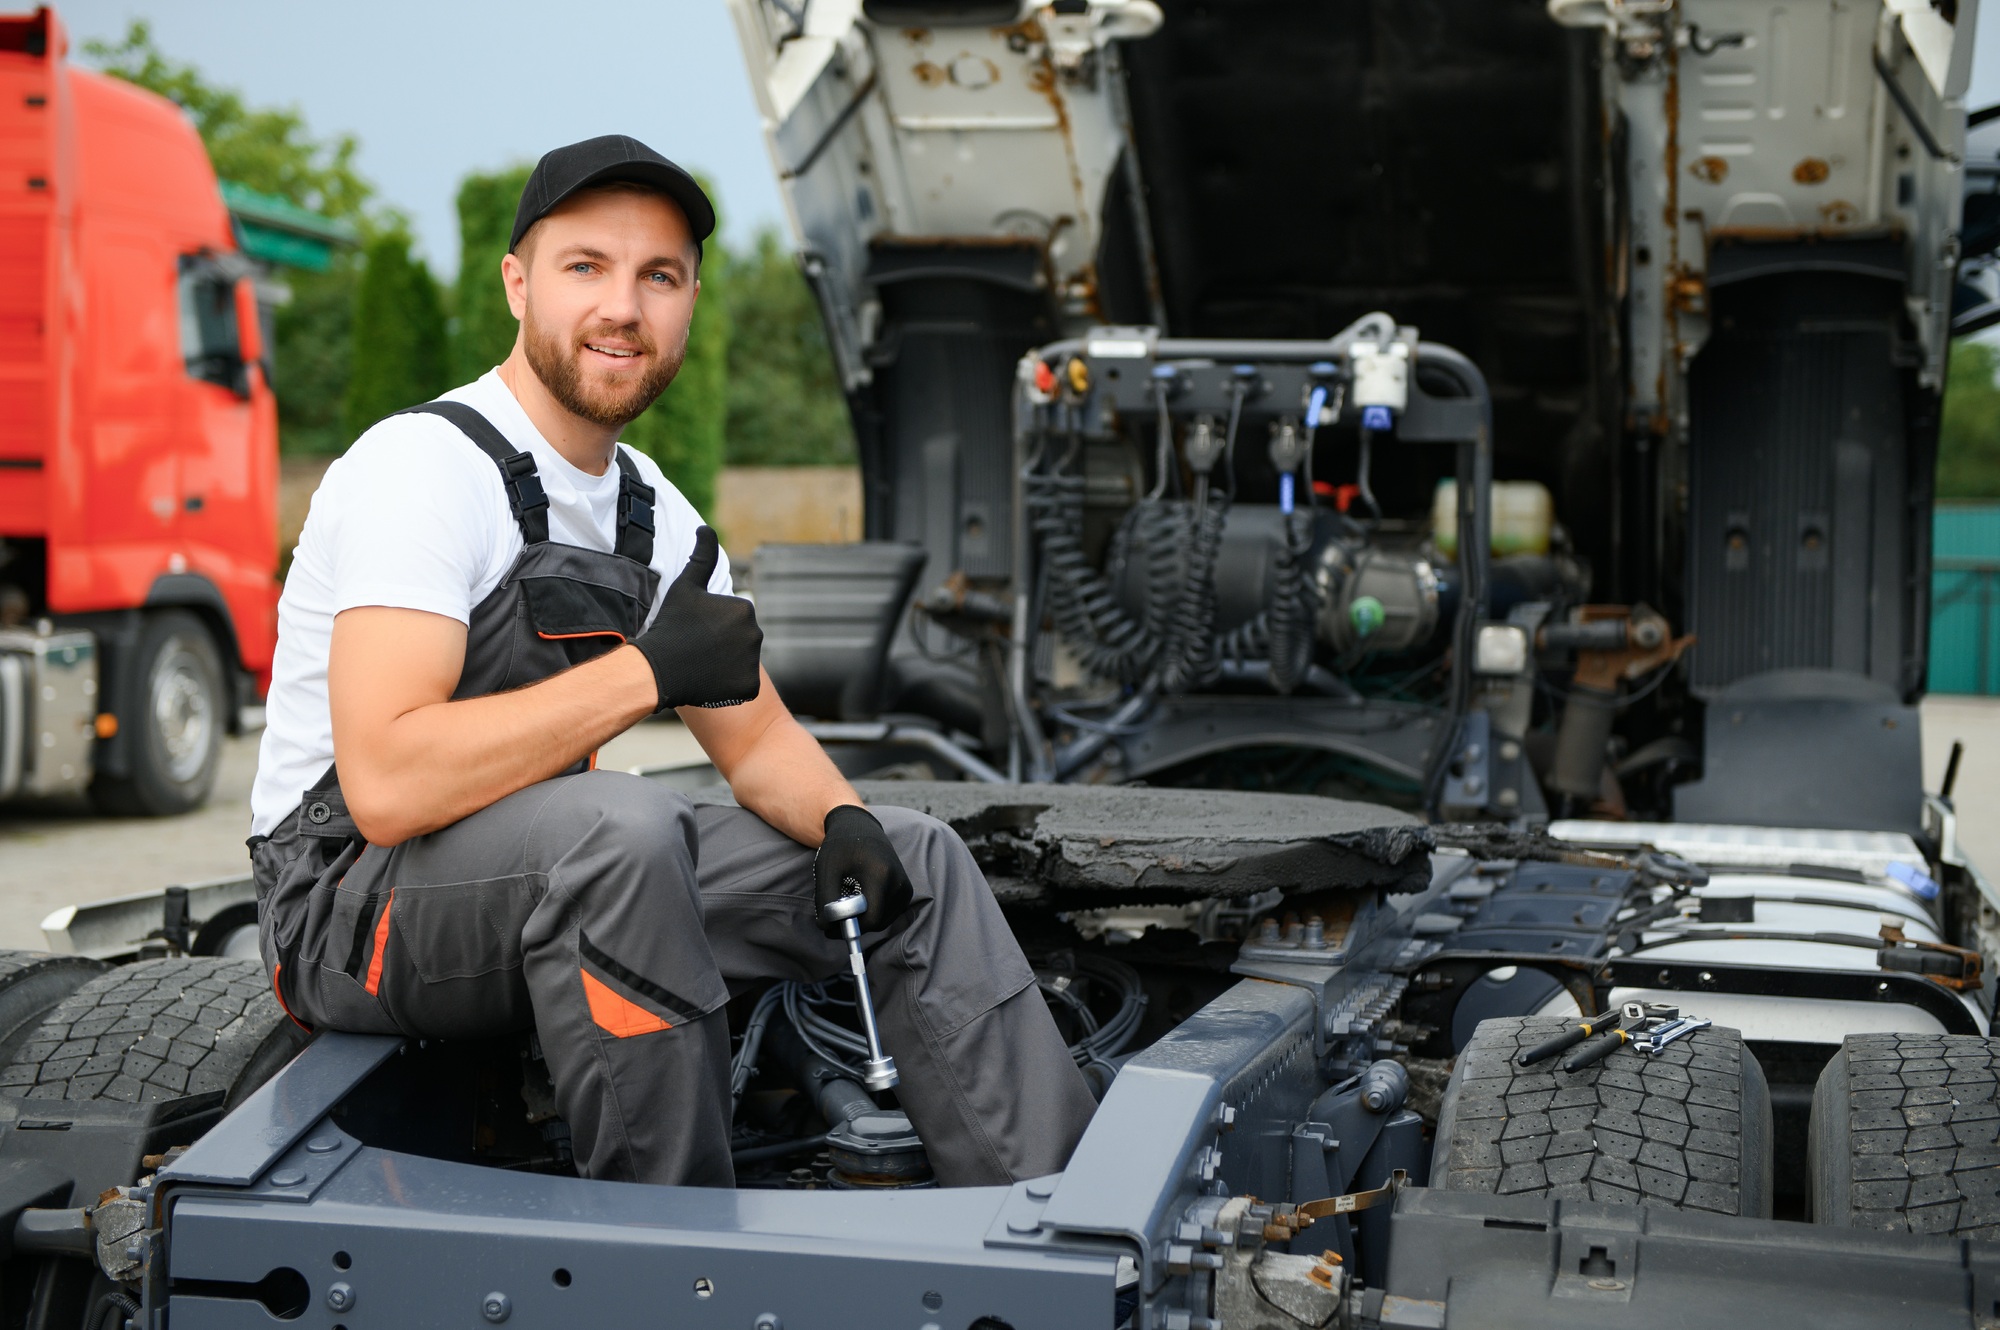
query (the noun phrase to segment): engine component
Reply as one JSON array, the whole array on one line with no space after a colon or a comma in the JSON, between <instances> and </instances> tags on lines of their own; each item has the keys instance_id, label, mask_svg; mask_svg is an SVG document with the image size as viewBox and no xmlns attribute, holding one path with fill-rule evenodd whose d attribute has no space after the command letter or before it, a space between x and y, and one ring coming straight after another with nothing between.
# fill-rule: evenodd
<instances>
[{"instance_id":1,"label":"engine component","mask_svg":"<svg viewBox=\"0 0 2000 1330\"><path fill-rule=\"evenodd\" d=\"M1608 740L1619 703L1620 685L1673 666L1694 642L1693 636L1674 638L1665 618L1643 606L1583 606L1574 611L1569 622L1544 625L1537 637L1544 650L1570 649L1577 652L1577 665L1558 731L1556 754L1548 783L1556 791L1577 799L1596 799L1600 790Z\"/></svg>"},{"instance_id":2,"label":"engine component","mask_svg":"<svg viewBox=\"0 0 2000 1330\"><path fill-rule=\"evenodd\" d=\"M1314 580L1318 591L1319 611L1317 626L1320 639L1336 653L1346 656L1362 651L1403 652L1430 644L1439 625L1440 584L1438 574L1428 559L1419 554L1333 540L1323 544L1314 556Z\"/></svg>"},{"instance_id":3,"label":"engine component","mask_svg":"<svg viewBox=\"0 0 2000 1330\"><path fill-rule=\"evenodd\" d=\"M1496 557L1527 554L1546 555L1551 551L1555 530L1554 501L1547 487L1536 481L1495 481L1492 487L1493 523L1490 540L1491 552ZM1457 487L1455 479L1445 478L1436 487L1431 514L1431 539L1444 559L1457 557Z\"/></svg>"},{"instance_id":4,"label":"engine component","mask_svg":"<svg viewBox=\"0 0 2000 1330\"><path fill-rule=\"evenodd\" d=\"M874 1189L936 1186L923 1144L906 1114L899 1110L876 1110L860 1113L830 1130L825 1140L834 1165L831 1181L835 1189Z\"/></svg>"}]
</instances>

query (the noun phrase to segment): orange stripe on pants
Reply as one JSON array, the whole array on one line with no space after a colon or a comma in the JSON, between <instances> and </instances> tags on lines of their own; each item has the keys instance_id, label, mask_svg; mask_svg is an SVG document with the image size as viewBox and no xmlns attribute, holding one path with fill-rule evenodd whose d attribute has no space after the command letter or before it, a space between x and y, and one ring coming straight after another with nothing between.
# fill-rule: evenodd
<instances>
[{"instance_id":1,"label":"orange stripe on pants","mask_svg":"<svg viewBox=\"0 0 2000 1330\"><path fill-rule=\"evenodd\" d=\"M389 935L391 910L393 906L394 889L392 887L384 904L383 910L375 928L373 951L365 981L365 990L371 997L377 994L381 978L386 945Z\"/></svg>"},{"instance_id":2,"label":"orange stripe on pants","mask_svg":"<svg viewBox=\"0 0 2000 1330\"><path fill-rule=\"evenodd\" d=\"M585 970L580 970L584 990L592 1019L600 1028L616 1037L622 1038L672 1029L671 1023L619 994Z\"/></svg>"}]
</instances>

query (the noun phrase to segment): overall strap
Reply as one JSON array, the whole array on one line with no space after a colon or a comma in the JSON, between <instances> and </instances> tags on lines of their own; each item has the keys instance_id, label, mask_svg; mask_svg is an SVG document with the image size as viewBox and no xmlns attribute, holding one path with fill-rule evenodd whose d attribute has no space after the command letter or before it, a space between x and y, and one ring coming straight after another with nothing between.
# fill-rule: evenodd
<instances>
[{"instance_id":1,"label":"overall strap","mask_svg":"<svg viewBox=\"0 0 2000 1330\"><path fill-rule=\"evenodd\" d=\"M429 414L441 417L458 428L499 466L511 510L528 545L544 543L549 540L548 501L531 454L515 448L494 425L475 409L461 402L436 399L393 414ZM650 554L650 509L647 515L649 525L648 544Z\"/></svg>"},{"instance_id":2,"label":"overall strap","mask_svg":"<svg viewBox=\"0 0 2000 1330\"><path fill-rule=\"evenodd\" d=\"M655 533L654 510L655 491L641 479L636 465L622 446L613 446L620 473L620 485L618 505L616 553L644 565L651 565Z\"/></svg>"}]
</instances>

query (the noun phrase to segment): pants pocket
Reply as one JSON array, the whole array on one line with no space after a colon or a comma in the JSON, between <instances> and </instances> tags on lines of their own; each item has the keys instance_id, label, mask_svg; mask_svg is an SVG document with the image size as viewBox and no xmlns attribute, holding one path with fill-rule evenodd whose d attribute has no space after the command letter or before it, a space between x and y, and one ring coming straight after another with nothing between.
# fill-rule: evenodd
<instances>
[{"instance_id":1,"label":"pants pocket","mask_svg":"<svg viewBox=\"0 0 2000 1330\"><path fill-rule=\"evenodd\" d=\"M539 892L536 878L516 876L465 883L400 887L385 904L387 948L402 951L401 960L425 983L474 978L520 969L522 965L522 933Z\"/></svg>"}]
</instances>

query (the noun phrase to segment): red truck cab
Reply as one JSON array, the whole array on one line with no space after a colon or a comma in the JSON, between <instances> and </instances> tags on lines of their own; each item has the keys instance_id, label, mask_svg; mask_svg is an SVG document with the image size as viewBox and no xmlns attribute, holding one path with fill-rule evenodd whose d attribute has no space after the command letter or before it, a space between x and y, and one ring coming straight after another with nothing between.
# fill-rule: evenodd
<instances>
[{"instance_id":1,"label":"red truck cab","mask_svg":"<svg viewBox=\"0 0 2000 1330\"><path fill-rule=\"evenodd\" d=\"M12 653L19 701L10 707L0 670L0 799L89 788L100 804L118 811L161 813L193 808L208 796L223 735L267 686L276 630L276 412L250 262L240 253L209 157L191 121L174 103L128 83L67 65L65 33L46 7L26 16L0 16L0 659Z\"/></svg>"}]
</instances>

